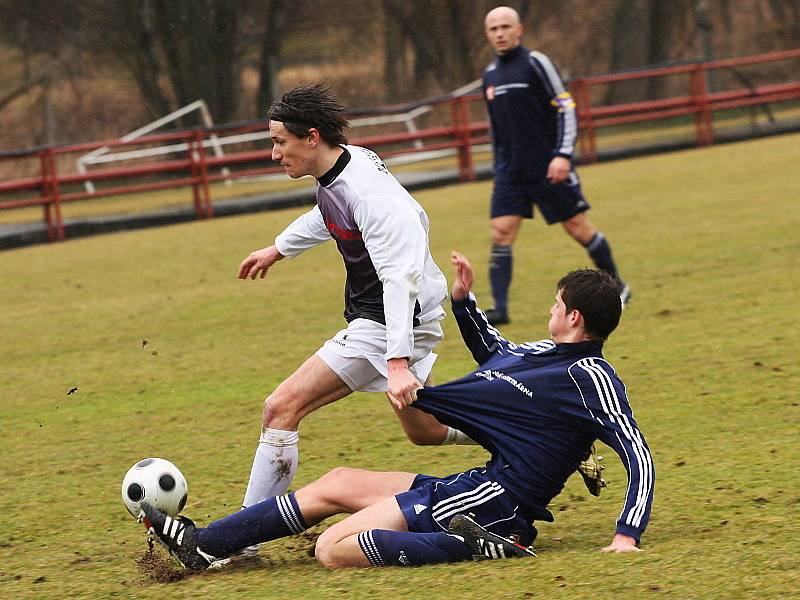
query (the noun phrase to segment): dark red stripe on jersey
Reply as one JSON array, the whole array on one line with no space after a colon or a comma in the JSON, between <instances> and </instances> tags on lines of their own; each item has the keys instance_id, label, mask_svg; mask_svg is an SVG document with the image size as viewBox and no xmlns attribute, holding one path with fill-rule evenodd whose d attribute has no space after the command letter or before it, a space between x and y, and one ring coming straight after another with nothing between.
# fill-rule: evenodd
<instances>
[{"instance_id":1,"label":"dark red stripe on jersey","mask_svg":"<svg viewBox=\"0 0 800 600\"><path fill-rule=\"evenodd\" d=\"M334 223L326 222L326 226L330 232L335 238L348 241L361 240L363 236L359 230L350 230L342 228Z\"/></svg>"}]
</instances>

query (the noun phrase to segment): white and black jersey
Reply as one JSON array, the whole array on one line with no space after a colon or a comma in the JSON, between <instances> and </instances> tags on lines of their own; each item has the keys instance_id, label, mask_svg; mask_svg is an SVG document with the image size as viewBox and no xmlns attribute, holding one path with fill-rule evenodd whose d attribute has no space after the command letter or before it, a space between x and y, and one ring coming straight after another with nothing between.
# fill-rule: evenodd
<instances>
[{"instance_id":1,"label":"white and black jersey","mask_svg":"<svg viewBox=\"0 0 800 600\"><path fill-rule=\"evenodd\" d=\"M413 343L412 329L415 325L443 318L444 310L441 305L448 295L446 279L431 257L428 243L429 221L424 210L387 169L375 153L365 148L348 145L331 170L318 180L316 191L317 205L286 228L275 240L275 246L284 256L293 257L310 248L334 238L343 258L347 274L345 289L345 318L349 322L359 317L385 324L387 332L387 359L412 356Z\"/></svg>"}]
</instances>

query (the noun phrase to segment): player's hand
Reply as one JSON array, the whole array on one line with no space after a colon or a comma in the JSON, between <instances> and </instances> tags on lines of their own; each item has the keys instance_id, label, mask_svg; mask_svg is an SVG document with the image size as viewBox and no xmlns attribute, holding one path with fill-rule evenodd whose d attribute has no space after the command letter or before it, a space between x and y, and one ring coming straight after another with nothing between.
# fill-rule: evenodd
<instances>
[{"instance_id":1,"label":"player's hand","mask_svg":"<svg viewBox=\"0 0 800 600\"><path fill-rule=\"evenodd\" d=\"M404 358L395 358L387 361L388 365L388 376L387 395L393 406L399 410L411 405L417 398L416 391L424 386L422 385L408 368L408 361Z\"/></svg>"},{"instance_id":2,"label":"player's hand","mask_svg":"<svg viewBox=\"0 0 800 600\"><path fill-rule=\"evenodd\" d=\"M548 167L547 178L551 184L557 184L566 180L569 175L571 168L571 163L569 159L559 156L557 156L551 160Z\"/></svg>"},{"instance_id":3,"label":"player's hand","mask_svg":"<svg viewBox=\"0 0 800 600\"><path fill-rule=\"evenodd\" d=\"M276 262L284 257L273 245L253 252L249 255L241 262L238 273L238 279L245 279L247 278L254 279L259 275L263 279L266 275L269 268Z\"/></svg>"},{"instance_id":4,"label":"player's hand","mask_svg":"<svg viewBox=\"0 0 800 600\"><path fill-rule=\"evenodd\" d=\"M610 545L603 548L602 552L610 553L633 552L640 552L641 550L637 545L634 538L623 534L617 533Z\"/></svg>"},{"instance_id":5,"label":"player's hand","mask_svg":"<svg viewBox=\"0 0 800 600\"><path fill-rule=\"evenodd\" d=\"M470 263L465 256L456 251L451 251L451 262L455 269L455 276L451 290L451 297L455 300L460 301L467 297L475 281L474 272Z\"/></svg>"}]
</instances>

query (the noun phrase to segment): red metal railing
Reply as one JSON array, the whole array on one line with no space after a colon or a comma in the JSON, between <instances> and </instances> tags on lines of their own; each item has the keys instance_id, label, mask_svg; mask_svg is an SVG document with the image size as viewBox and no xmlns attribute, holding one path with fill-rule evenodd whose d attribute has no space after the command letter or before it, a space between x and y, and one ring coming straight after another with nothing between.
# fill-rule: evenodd
<instances>
[{"instance_id":1,"label":"red metal railing","mask_svg":"<svg viewBox=\"0 0 800 600\"><path fill-rule=\"evenodd\" d=\"M771 104L800 98L800 81L749 87L710 93L707 84L711 72L721 70L800 58L800 48L779 52L707 62L641 70L636 72L601 75L577 79L570 82L571 91L576 100L581 133L579 144L582 162L595 162L597 158L597 129L616 125L638 123L690 115L694 115L695 141L698 146L714 144L713 112L738 107ZM689 95L639 102L596 107L591 105L590 87L635 80L676 75L687 75Z\"/></svg>"},{"instance_id":2,"label":"red metal railing","mask_svg":"<svg viewBox=\"0 0 800 600\"><path fill-rule=\"evenodd\" d=\"M87 199L191 186L194 210L198 219L213 217L213 207L209 184L223 179L281 172L281 168L271 164L271 149L244 150L217 156L207 156L205 144L210 135L245 133L264 129L262 123L151 135L127 142L117 140L54 147L1 155L0 161L37 159L39 163L39 175L0 182L0 195L29 195L0 201L0 210L41 205L49 241L64 239L64 228L61 211L63 204ZM800 49L704 63L681 65L575 79L568 83L577 104L580 132L578 143L582 162L597 161L597 132L600 128L694 115L695 144L702 146L714 143L713 112L724 109L800 99L800 81L763 85L710 93L707 87L708 73L713 70L800 58ZM463 181L474 179L473 146L489 142L489 124L482 109L483 99L479 93L455 98L440 99L432 104L446 111L442 119L449 118L450 124L433 126L414 132L383 133L354 139L352 143L372 148L384 158L443 149L455 149L457 157L459 178ZM58 173L59 160L103 147L146 146L154 144L187 144L182 157L118 168L99 168L88 173ZM593 87L626 81L675 75L688 77L688 95L607 106L592 106L591 91ZM89 182L113 182L112 186L89 191L80 186ZM482 116L479 120L470 120L470 108ZM233 175L219 170L237 168Z\"/></svg>"}]
</instances>

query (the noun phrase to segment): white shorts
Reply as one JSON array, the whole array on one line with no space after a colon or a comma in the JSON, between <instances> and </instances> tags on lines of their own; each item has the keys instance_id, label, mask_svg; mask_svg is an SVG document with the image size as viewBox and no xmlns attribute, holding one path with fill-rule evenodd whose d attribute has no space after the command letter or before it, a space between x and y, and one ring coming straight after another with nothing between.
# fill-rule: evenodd
<instances>
[{"instance_id":1,"label":"white shorts","mask_svg":"<svg viewBox=\"0 0 800 600\"><path fill-rule=\"evenodd\" d=\"M323 345L316 353L353 391L383 392L387 391L388 375L388 368L385 356L387 344L385 326L375 321L359 318L350 322L347 328L340 331ZM421 383L426 382L437 356L431 349L443 339L443 333L439 321L432 321L413 328L414 340L413 356L409 358L409 369Z\"/></svg>"}]
</instances>

